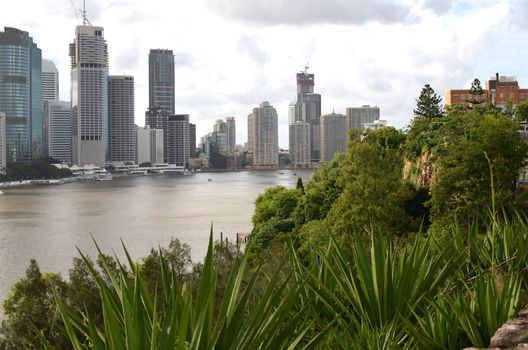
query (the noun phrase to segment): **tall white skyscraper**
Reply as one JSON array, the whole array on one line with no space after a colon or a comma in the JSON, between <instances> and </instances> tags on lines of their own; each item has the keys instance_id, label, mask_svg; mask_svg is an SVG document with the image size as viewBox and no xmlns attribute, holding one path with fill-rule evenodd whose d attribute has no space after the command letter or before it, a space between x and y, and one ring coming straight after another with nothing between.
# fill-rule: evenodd
<instances>
[{"instance_id":1,"label":"tall white skyscraper","mask_svg":"<svg viewBox=\"0 0 528 350\"><path fill-rule=\"evenodd\" d=\"M275 108L269 103L269 102L264 101L258 107L253 109L253 152L253 166L275 166L279 164L278 155L279 148L278 145L278 116Z\"/></svg>"},{"instance_id":2,"label":"tall white skyscraper","mask_svg":"<svg viewBox=\"0 0 528 350\"><path fill-rule=\"evenodd\" d=\"M44 100L43 145L43 154L45 155L61 161L61 163L72 164L72 139L71 135L72 125L72 111L70 102L57 101L51 100Z\"/></svg>"},{"instance_id":3,"label":"tall white skyscraper","mask_svg":"<svg viewBox=\"0 0 528 350\"><path fill-rule=\"evenodd\" d=\"M108 83L108 137L109 141L108 158L110 162L135 162L135 135L134 112L134 77L124 75L122 76L110 76Z\"/></svg>"},{"instance_id":4,"label":"tall white skyscraper","mask_svg":"<svg viewBox=\"0 0 528 350\"><path fill-rule=\"evenodd\" d=\"M72 143L73 163L78 165L93 164L104 167L108 142L107 135L108 59L107 44L104 38L102 27L82 25L76 27L74 42L70 44L71 67L71 103L73 111L73 128Z\"/></svg>"},{"instance_id":5,"label":"tall white skyscraper","mask_svg":"<svg viewBox=\"0 0 528 350\"><path fill-rule=\"evenodd\" d=\"M57 101L59 100L59 73L53 61L45 59L42 59L42 99L50 101L52 100Z\"/></svg>"}]
</instances>

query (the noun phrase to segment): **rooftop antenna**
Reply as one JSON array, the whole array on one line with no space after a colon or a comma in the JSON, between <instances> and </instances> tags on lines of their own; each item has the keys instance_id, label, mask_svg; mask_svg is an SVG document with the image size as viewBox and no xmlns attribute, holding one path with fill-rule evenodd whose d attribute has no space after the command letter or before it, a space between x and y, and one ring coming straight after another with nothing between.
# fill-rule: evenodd
<instances>
[{"instance_id":1,"label":"rooftop antenna","mask_svg":"<svg viewBox=\"0 0 528 350\"><path fill-rule=\"evenodd\" d=\"M83 8L84 9L80 10L82 14L83 22L84 27L85 26L87 22L90 26L91 24L91 23L88 19L86 15L86 2L87 1L83 0Z\"/></svg>"}]
</instances>

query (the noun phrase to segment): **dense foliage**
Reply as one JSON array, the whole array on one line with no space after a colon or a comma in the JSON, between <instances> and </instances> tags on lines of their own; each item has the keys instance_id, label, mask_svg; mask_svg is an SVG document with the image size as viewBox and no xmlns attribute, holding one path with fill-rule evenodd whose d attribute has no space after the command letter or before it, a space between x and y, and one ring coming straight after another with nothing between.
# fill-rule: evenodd
<instances>
[{"instance_id":1,"label":"dense foliage","mask_svg":"<svg viewBox=\"0 0 528 350\"><path fill-rule=\"evenodd\" d=\"M68 169L59 169L45 160L36 160L29 163L21 163L11 162L6 165L6 175L0 175L0 182L5 181L14 181L36 179L54 179L71 177L73 173Z\"/></svg>"},{"instance_id":2,"label":"dense foliage","mask_svg":"<svg viewBox=\"0 0 528 350\"><path fill-rule=\"evenodd\" d=\"M416 116L406 132L386 128L351 138L347 152L322 165L307 184L298 179L296 188L272 187L256 198L252 233L243 255L236 245L211 241L205 262L192 265L189 247L174 239L167 248L160 248L138 262L128 259L127 265L101 254L96 265L87 256L75 260L68 282L53 274L41 274L36 263L32 261L25 277L15 285L4 307L6 317L0 330L0 349L30 348L89 349L256 349L458 349L471 346L487 347L495 330L528 302L528 195L517 189L516 179L528 152L528 147L517 132L525 107L520 104L511 115L486 105L441 109L439 98L427 84L418 100ZM474 93L478 94L479 83L474 81Z\"/></svg>"}]
</instances>

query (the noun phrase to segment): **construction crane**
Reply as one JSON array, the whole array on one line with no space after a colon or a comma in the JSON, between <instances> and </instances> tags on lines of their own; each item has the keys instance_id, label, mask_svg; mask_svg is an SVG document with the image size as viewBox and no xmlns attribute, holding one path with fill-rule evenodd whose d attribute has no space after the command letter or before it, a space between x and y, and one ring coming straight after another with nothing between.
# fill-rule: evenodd
<instances>
[{"instance_id":1,"label":"construction crane","mask_svg":"<svg viewBox=\"0 0 528 350\"><path fill-rule=\"evenodd\" d=\"M307 74L307 72L310 67L309 68L309 63L307 62L304 66L304 73ZM298 64L302 66L304 65L290 56L288 56L289 59Z\"/></svg>"}]
</instances>

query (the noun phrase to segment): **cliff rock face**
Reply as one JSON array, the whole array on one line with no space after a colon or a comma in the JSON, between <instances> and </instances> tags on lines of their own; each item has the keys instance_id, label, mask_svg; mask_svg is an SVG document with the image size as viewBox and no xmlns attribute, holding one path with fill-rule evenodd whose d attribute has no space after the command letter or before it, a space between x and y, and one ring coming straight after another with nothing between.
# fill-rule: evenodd
<instances>
[{"instance_id":1,"label":"cliff rock face","mask_svg":"<svg viewBox=\"0 0 528 350\"><path fill-rule=\"evenodd\" d=\"M434 181L435 176L436 172L436 168L433 163L431 159L432 155L430 151L425 151L420 157L413 161L409 160L405 160L403 172L403 175L406 180L410 180L417 188L426 186L430 186Z\"/></svg>"},{"instance_id":2,"label":"cliff rock face","mask_svg":"<svg viewBox=\"0 0 528 350\"><path fill-rule=\"evenodd\" d=\"M528 350L528 310L523 310L517 315L520 317L510 320L498 329L491 339L491 343L489 349L499 350L501 349L520 350L524 349ZM467 348L464 350L479 350L475 348Z\"/></svg>"}]
</instances>

